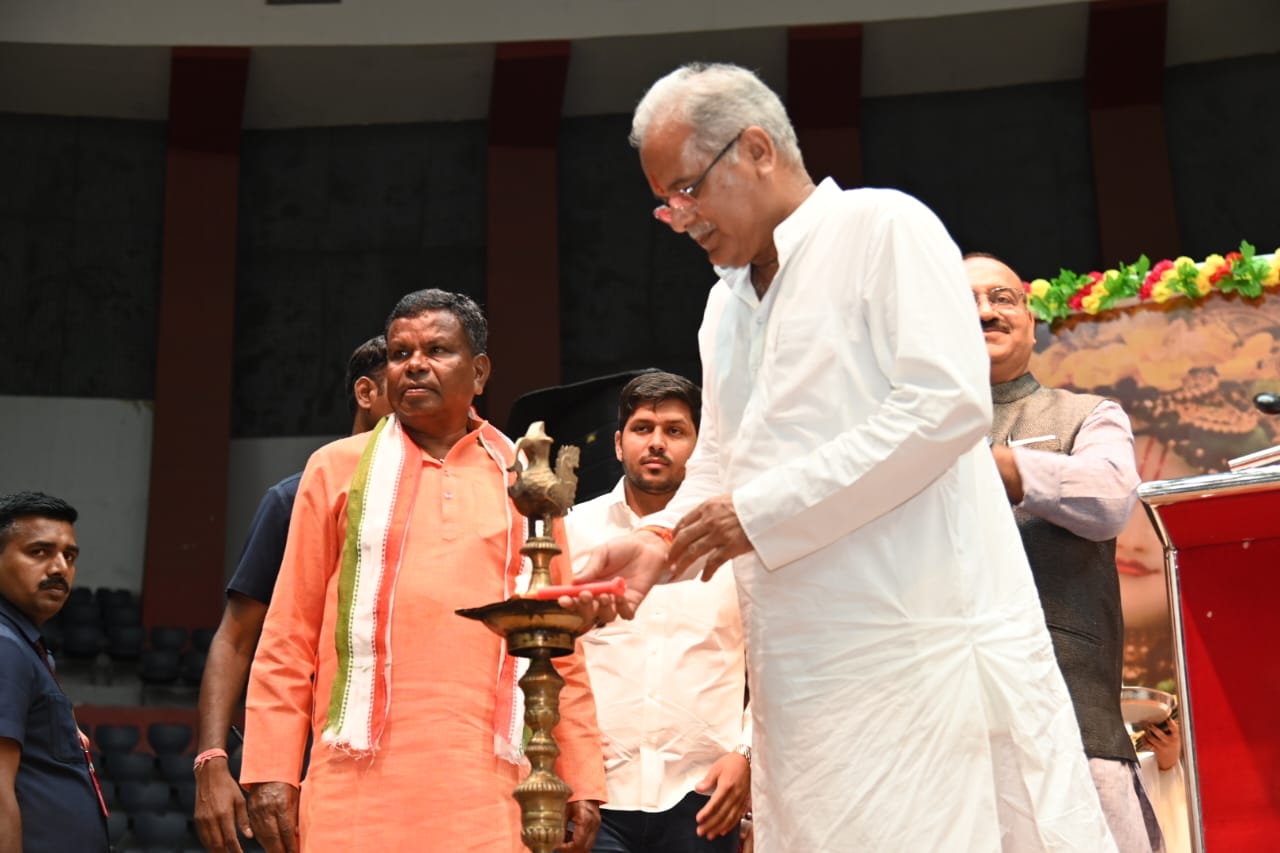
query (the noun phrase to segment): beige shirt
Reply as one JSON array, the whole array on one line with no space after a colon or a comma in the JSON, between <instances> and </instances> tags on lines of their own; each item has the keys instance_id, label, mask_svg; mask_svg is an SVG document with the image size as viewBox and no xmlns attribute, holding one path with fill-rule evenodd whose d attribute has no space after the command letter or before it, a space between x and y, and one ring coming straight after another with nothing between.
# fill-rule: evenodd
<instances>
[{"instance_id":1,"label":"beige shirt","mask_svg":"<svg viewBox=\"0 0 1280 853\"><path fill-rule=\"evenodd\" d=\"M714 762L737 745L751 743L743 707L745 680L744 638L731 566L724 566L709 583L683 583L657 588L649 595L634 620L618 620L584 635L582 643L604 741L608 804L603 808L655 812L670 810L689 793ZM612 492L576 506L566 519L571 554L580 565L587 550L639 527L639 519L626 504L622 480Z\"/></svg>"}]
</instances>

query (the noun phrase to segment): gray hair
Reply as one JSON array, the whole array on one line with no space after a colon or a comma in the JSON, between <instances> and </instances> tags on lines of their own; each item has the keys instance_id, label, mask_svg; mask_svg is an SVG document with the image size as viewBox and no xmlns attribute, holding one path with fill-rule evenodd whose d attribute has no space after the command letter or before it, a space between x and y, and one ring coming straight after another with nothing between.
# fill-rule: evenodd
<instances>
[{"instance_id":1,"label":"gray hair","mask_svg":"<svg viewBox=\"0 0 1280 853\"><path fill-rule=\"evenodd\" d=\"M714 154L747 126L758 126L768 133L783 159L802 167L803 162L795 132L780 98L752 72L736 65L719 63L689 63L666 75L653 84L635 109L630 137L631 145L639 149L654 121L677 121L691 128L694 147L708 154Z\"/></svg>"}]
</instances>

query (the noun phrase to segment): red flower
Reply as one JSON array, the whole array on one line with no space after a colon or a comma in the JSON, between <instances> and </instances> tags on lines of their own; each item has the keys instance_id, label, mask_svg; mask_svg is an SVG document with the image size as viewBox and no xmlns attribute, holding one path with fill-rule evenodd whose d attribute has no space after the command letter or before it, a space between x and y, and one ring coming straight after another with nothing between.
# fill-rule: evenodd
<instances>
[{"instance_id":1,"label":"red flower","mask_svg":"<svg viewBox=\"0 0 1280 853\"><path fill-rule=\"evenodd\" d=\"M1239 253L1231 253L1225 258L1223 263L1213 272L1208 277L1210 284L1216 285L1222 278L1229 277L1231 273L1232 262L1231 255L1235 255L1239 257Z\"/></svg>"},{"instance_id":2,"label":"red flower","mask_svg":"<svg viewBox=\"0 0 1280 853\"><path fill-rule=\"evenodd\" d=\"M1139 299L1144 300L1149 299L1154 288L1159 282L1166 271L1174 269L1174 263L1170 260L1166 259L1159 262L1153 266L1145 278L1139 292Z\"/></svg>"},{"instance_id":3,"label":"red flower","mask_svg":"<svg viewBox=\"0 0 1280 853\"><path fill-rule=\"evenodd\" d=\"M1174 268L1174 264L1171 260L1165 259L1154 265L1144 279L1144 285L1149 284L1153 286L1160 280L1164 272Z\"/></svg>"}]
</instances>

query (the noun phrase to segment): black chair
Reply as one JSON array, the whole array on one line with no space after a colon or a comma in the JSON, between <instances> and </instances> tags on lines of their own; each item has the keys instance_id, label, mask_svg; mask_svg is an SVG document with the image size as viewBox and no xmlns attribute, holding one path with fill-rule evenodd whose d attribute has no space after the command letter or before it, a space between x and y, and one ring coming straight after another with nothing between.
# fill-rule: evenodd
<instances>
[{"instance_id":1,"label":"black chair","mask_svg":"<svg viewBox=\"0 0 1280 853\"><path fill-rule=\"evenodd\" d=\"M125 601L111 605L103 614L103 622L108 626L131 626L140 627L142 623L142 612L140 603L130 601Z\"/></svg>"},{"instance_id":2,"label":"black chair","mask_svg":"<svg viewBox=\"0 0 1280 853\"><path fill-rule=\"evenodd\" d=\"M141 739L141 731L137 725L129 724L100 724L94 732L94 741L103 753L127 753L133 751Z\"/></svg>"},{"instance_id":3,"label":"black chair","mask_svg":"<svg viewBox=\"0 0 1280 853\"><path fill-rule=\"evenodd\" d=\"M52 619L45 622L40 628L40 633L46 649L50 652L56 654L62 650L64 631L61 622Z\"/></svg>"},{"instance_id":4,"label":"black chair","mask_svg":"<svg viewBox=\"0 0 1280 853\"><path fill-rule=\"evenodd\" d=\"M190 639L192 648L207 654L211 645L212 640L216 633L216 629L204 627L202 628L196 628L192 630Z\"/></svg>"},{"instance_id":5,"label":"black chair","mask_svg":"<svg viewBox=\"0 0 1280 853\"><path fill-rule=\"evenodd\" d=\"M188 822L186 814L167 810L159 812L146 811L132 815L133 833L135 840L145 848L172 850L184 847L189 839L187 829Z\"/></svg>"},{"instance_id":6,"label":"black chair","mask_svg":"<svg viewBox=\"0 0 1280 853\"><path fill-rule=\"evenodd\" d=\"M73 603L92 602L95 596L94 590L90 587L84 586L77 586L70 590L67 604Z\"/></svg>"},{"instance_id":7,"label":"black chair","mask_svg":"<svg viewBox=\"0 0 1280 853\"><path fill-rule=\"evenodd\" d=\"M177 681L180 673L180 654L176 651L161 649L144 649L139 661L138 674L141 680L146 684L171 684Z\"/></svg>"},{"instance_id":8,"label":"black chair","mask_svg":"<svg viewBox=\"0 0 1280 853\"><path fill-rule=\"evenodd\" d=\"M147 742L157 755L171 755L185 753L193 738L193 727L186 723L153 723L147 726Z\"/></svg>"},{"instance_id":9,"label":"black chair","mask_svg":"<svg viewBox=\"0 0 1280 853\"><path fill-rule=\"evenodd\" d=\"M158 814L169 810L172 798L170 785L162 781L126 781L118 784L117 789L119 799L125 811L133 818L135 831L137 827L137 818L143 814Z\"/></svg>"},{"instance_id":10,"label":"black chair","mask_svg":"<svg viewBox=\"0 0 1280 853\"><path fill-rule=\"evenodd\" d=\"M188 779L173 783L172 786L179 812L189 815L194 815L196 800L196 784L193 777Z\"/></svg>"},{"instance_id":11,"label":"black chair","mask_svg":"<svg viewBox=\"0 0 1280 853\"><path fill-rule=\"evenodd\" d=\"M145 631L140 625L109 625L107 632L107 654L114 661L137 661L141 655L145 640Z\"/></svg>"},{"instance_id":12,"label":"black chair","mask_svg":"<svg viewBox=\"0 0 1280 853\"><path fill-rule=\"evenodd\" d=\"M74 623L65 625L63 631L61 655L70 660L84 661L96 659L104 646L104 637L101 630L96 624Z\"/></svg>"},{"instance_id":13,"label":"black chair","mask_svg":"<svg viewBox=\"0 0 1280 853\"><path fill-rule=\"evenodd\" d=\"M186 628L169 626L153 626L150 632L150 648L158 650L169 650L177 652L181 652L187 643L188 633Z\"/></svg>"},{"instance_id":14,"label":"black chair","mask_svg":"<svg viewBox=\"0 0 1280 853\"><path fill-rule=\"evenodd\" d=\"M90 598L78 600L71 599L62 607L61 618L64 628L74 625L91 625L96 627L101 625L100 611L97 604Z\"/></svg>"},{"instance_id":15,"label":"black chair","mask_svg":"<svg viewBox=\"0 0 1280 853\"><path fill-rule=\"evenodd\" d=\"M129 821L127 813L108 802L109 813L107 820L108 837L110 844L114 846L119 845L129 829Z\"/></svg>"},{"instance_id":16,"label":"black chair","mask_svg":"<svg viewBox=\"0 0 1280 853\"><path fill-rule=\"evenodd\" d=\"M161 778L172 785L182 782L193 780L193 769L194 755L187 753L176 753L172 754L158 754L155 762Z\"/></svg>"},{"instance_id":17,"label":"black chair","mask_svg":"<svg viewBox=\"0 0 1280 853\"><path fill-rule=\"evenodd\" d=\"M148 753L134 752L104 753L101 765L103 777L117 783L117 793L123 803L123 784L133 784L148 783L156 779L157 774L154 757Z\"/></svg>"},{"instance_id":18,"label":"black chair","mask_svg":"<svg viewBox=\"0 0 1280 853\"><path fill-rule=\"evenodd\" d=\"M179 677L183 684L199 686L201 682L207 657L205 652L193 648L182 654Z\"/></svg>"}]
</instances>

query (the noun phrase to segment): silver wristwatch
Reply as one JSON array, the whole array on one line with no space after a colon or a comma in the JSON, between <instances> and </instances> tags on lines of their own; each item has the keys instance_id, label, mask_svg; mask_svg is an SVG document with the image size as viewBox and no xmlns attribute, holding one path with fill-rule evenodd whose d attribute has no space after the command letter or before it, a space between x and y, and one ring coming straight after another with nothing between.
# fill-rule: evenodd
<instances>
[{"instance_id":1,"label":"silver wristwatch","mask_svg":"<svg viewBox=\"0 0 1280 853\"><path fill-rule=\"evenodd\" d=\"M752 758L752 749L751 745L741 744L734 747L733 752L743 756L748 762L750 765Z\"/></svg>"}]
</instances>

